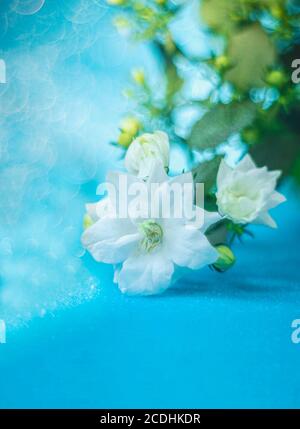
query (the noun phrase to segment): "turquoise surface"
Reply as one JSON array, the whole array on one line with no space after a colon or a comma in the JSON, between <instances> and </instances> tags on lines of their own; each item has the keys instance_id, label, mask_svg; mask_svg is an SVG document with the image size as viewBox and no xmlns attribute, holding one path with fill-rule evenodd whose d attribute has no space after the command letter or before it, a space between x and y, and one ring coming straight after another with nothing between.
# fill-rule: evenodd
<instances>
[{"instance_id":1,"label":"turquoise surface","mask_svg":"<svg viewBox=\"0 0 300 429\"><path fill-rule=\"evenodd\" d=\"M280 209L277 218L280 224L279 231L259 231L259 237L236 249L240 261L230 273L219 275L203 270L195 283L183 282L162 296L150 298L131 298L121 295L112 284L110 267L95 264L86 256L86 263L93 274L101 278L101 290L98 297L77 307L57 311L55 315L33 320L26 326L7 333L7 344L0 346L1 384L0 407L254 407L300 407L300 345L291 342L291 324L300 314L299 251L296 242L300 227L297 213L300 206L291 202Z\"/></svg>"}]
</instances>

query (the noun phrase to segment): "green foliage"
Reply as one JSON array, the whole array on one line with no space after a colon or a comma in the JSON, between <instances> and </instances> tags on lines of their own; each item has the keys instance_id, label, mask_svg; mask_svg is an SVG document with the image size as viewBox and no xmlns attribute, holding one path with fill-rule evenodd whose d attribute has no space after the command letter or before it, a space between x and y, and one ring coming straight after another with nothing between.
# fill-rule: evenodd
<instances>
[{"instance_id":1,"label":"green foliage","mask_svg":"<svg viewBox=\"0 0 300 429\"><path fill-rule=\"evenodd\" d=\"M269 168L273 170L282 170L282 178L286 177L290 175L293 176L293 169L297 158L300 154L299 136L286 130L282 133L270 132L262 137L260 143L250 148L250 152L253 158L255 159L258 166L268 165Z\"/></svg>"},{"instance_id":2,"label":"green foliage","mask_svg":"<svg viewBox=\"0 0 300 429\"><path fill-rule=\"evenodd\" d=\"M171 24L190 1L176 2L169 0L107 0L112 3L119 4L121 27L127 26L134 39L150 42L162 72L162 78L159 84L159 90L149 82L148 77L139 73L134 75L135 86L126 93L136 104L137 115L141 121L141 130L153 130L159 127L169 133L172 142L181 142L187 150L210 151L213 160L192 167L196 183L205 183L207 192L205 203L208 208L215 209L215 201L210 192L215 184L216 175L220 160L218 146L227 141L230 136L238 133L258 165L265 165L271 169L279 169L283 171L283 177L294 177L300 184L300 147L299 143L300 127L300 95L299 86L292 83L291 78L292 70L291 65L293 60L300 57L299 31L300 15L297 9L290 7L296 0L199 0L201 18L212 34L211 54L209 58L191 56L188 47L178 44L173 37ZM198 99L185 94L184 89L189 79L188 69L192 74L195 69L202 72L198 76L205 77L212 87L205 99ZM206 112L202 117L188 128L184 134L178 132L182 127L176 123L176 113L182 108L192 106L198 107ZM223 226L218 226L218 235L225 237L229 230ZM223 51L215 49L215 40L223 40ZM222 91L226 86L228 98L222 99ZM244 234L244 231L229 231L235 235ZM212 236L211 241L216 243L216 238ZM165 91L160 91L163 84Z\"/></svg>"},{"instance_id":3,"label":"green foliage","mask_svg":"<svg viewBox=\"0 0 300 429\"><path fill-rule=\"evenodd\" d=\"M256 106L248 100L243 102L234 102L226 105L220 104L216 105L203 116L193 127L188 141L189 147L199 150L215 148L220 144L226 141L232 134L240 132L242 129L251 124L254 119L256 110Z\"/></svg>"},{"instance_id":4,"label":"green foliage","mask_svg":"<svg viewBox=\"0 0 300 429\"><path fill-rule=\"evenodd\" d=\"M275 47L268 36L259 24L252 24L231 35L228 42L228 55L232 68L225 74L225 78L232 83L241 91L246 91L254 87L260 87L264 85L264 78L267 70L275 63L276 55Z\"/></svg>"},{"instance_id":5,"label":"green foliage","mask_svg":"<svg viewBox=\"0 0 300 429\"><path fill-rule=\"evenodd\" d=\"M292 175L294 178L298 186L300 186L300 154L295 161L292 171Z\"/></svg>"},{"instance_id":6,"label":"green foliage","mask_svg":"<svg viewBox=\"0 0 300 429\"><path fill-rule=\"evenodd\" d=\"M217 174L222 157L220 156L215 156L212 160L203 162L197 166L193 170L193 177L195 183L204 183L204 190L206 194L209 194L213 187L215 186Z\"/></svg>"},{"instance_id":7,"label":"green foliage","mask_svg":"<svg viewBox=\"0 0 300 429\"><path fill-rule=\"evenodd\" d=\"M127 0L118 5L123 7L123 15L119 16L115 21L117 27L124 27L124 23L133 38L137 40L151 40L157 37L164 37L165 33L168 32L168 26L174 15L176 8L168 6L168 2L161 0L154 1L140 0Z\"/></svg>"},{"instance_id":8,"label":"green foliage","mask_svg":"<svg viewBox=\"0 0 300 429\"><path fill-rule=\"evenodd\" d=\"M171 105L169 104L172 103L174 97L181 89L184 83L184 81L180 76L176 67L171 61L169 61L166 68L166 78L167 82L166 87L166 97L167 105Z\"/></svg>"},{"instance_id":9,"label":"green foliage","mask_svg":"<svg viewBox=\"0 0 300 429\"><path fill-rule=\"evenodd\" d=\"M231 31L238 23L239 13L243 11L239 0L232 0L228 1L220 0L203 0L200 4L201 7L200 12L201 16L207 25L216 31L221 32L227 33Z\"/></svg>"},{"instance_id":10,"label":"green foliage","mask_svg":"<svg viewBox=\"0 0 300 429\"><path fill-rule=\"evenodd\" d=\"M200 1L200 12L201 16L207 25L215 31L227 35L237 30L240 25L249 21L249 16L252 14L263 11L271 11L277 16L275 17L281 16L283 0L205 0Z\"/></svg>"}]
</instances>

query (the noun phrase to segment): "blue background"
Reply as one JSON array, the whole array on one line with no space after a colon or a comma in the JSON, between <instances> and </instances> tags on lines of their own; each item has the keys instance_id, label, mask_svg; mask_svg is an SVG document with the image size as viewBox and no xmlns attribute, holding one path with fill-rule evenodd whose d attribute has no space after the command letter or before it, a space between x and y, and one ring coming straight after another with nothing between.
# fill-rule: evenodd
<instances>
[{"instance_id":1,"label":"blue background","mask_svg":"<svg viewBox=\"0 0 300 429\"><path fill-rule=\"evenodd\" d=\"M121 96L122 89L128 85L131 68L142 64L152 76L159 76L159 69L147 47L130 43L120 36L111 24L112 12L102 1L90 0L54 2L38 0L27 2L20 0L1 3L1 56L7 64L7 84L0 86L0 110L2 122L0 133L0 216L0 317L7 323L7 344L0 344L0 407L271 407L300 407L300 345L291 343L292 321L300 317L299 238L300 229L299 202L290 184L283 189L289 201L274 212L280 229L254 228L255 238L234 246L238 262L230 272L220 275L206 269L181 282L160 297L136 298L123 296L112 283L112 267L96 263L81 249L80 238L85 202L95 200L96 187L110 168L123 166L119 154L108 142L117 136L118 120L131 108ZM189 49L204 52L208 36L184 16L179 20L180 31L172 30L184 47L189 40L182 40L184 24L189 26L188 37L195 43ZM174 153L174 168L185 155Z\"/></svg>"}]
</instances>

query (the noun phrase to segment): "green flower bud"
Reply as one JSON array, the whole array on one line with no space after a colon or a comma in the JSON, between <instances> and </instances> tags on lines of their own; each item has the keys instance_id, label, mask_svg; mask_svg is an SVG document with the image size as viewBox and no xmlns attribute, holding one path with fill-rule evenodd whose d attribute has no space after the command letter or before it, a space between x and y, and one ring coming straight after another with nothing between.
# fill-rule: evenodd
<instances>
[{"instance_id":1,"label":"green flower bud","mask_svg":"<svg viewBox=\"0 0 300 429\"><path fill-rule=\"evenodd\" d=\"M235 261L235 257L232 251L228 246L224 245L218 245L220 246L216 246L216 251L217 250L219 254L219 258L218 259L213 265L216 270L221 272L225 272L226 271L234 265Z\"/></svg>"},{"instance_id":2,"label":"green flower bud","mask_svg":"<svg viewBox=\"0 0 300 429\"><path fill-rule=\"evenodd\" d=\"M126 98L128 99L133 98L134 94L134 93L131 89L127 88L128 89L124 89L122 92L122 95Z\"/></svg>"},{"instance_id":3,"label":"green flower bud","mask_svg":"<svg viewBox=\"0 0 300 429\"><path fill-rule=\"evenodd\" d=\"M243 130L241 135L244 142L250 145L253 144L258 143L259 139L259 132L256 128L248 127Z\"/></svg>"},{"instance_id":4,"label":"green flower bud","mask_svg":"<svg viewBox=\"0 0 300 429\"><path fill-rule=\"evenodd\" d=\"M120 34L126 35L130 34L131 24L129 20L126 17L122 16L117 16L113 21L113 23L117 29Z\"/></svg>"},{"instance_id":5,"label":"green flower bud","mask_svg":"<svg viewBox=\"0 0 300 429\"><path fill-rule=\"evenodd\" d=\"M141 86L145 84L145 75L143 70L141 69L134 69L132 72L132 77L135 82L139 85L141 85Z\"/></svg>"},{"instance_id":6,"label":"green flower bud","mask_svg":"<svg viewBox=\"0 0 300 429\"><path fill-rule=\"evenodd\" d=\"M128 148L131 143L138 133L140 129L141 125L137 118L133 117L128 117L123 119L120 125L120 128L121 132L118 138L118 144L126 148Z\"/></svg>"},{"instance_id":7,"label":"green flower bud","mask_svg":"<svg viewBox=\"0 0 300 429\"><path fill-rule=\"evenodd\" d=\"M284 9L281 5L275 4L272 7L271 5L270 11L273 17L280 20L280 19L284 18L285 14L285 10Z\"/></svg>"},{"instance_id":8,"label":"green flower bud","mask_svg":"<svg viewBox=\"0 0 300 429\"><path fill-rule=\"evenodd\" d=\"M83 226L84 230L85 230L91 226L92 226L94 222L93 221L89 214L86 213L84 216L83 221Z\"/></svg>"},{"instance_id":9,"label":"green flower bud","mask_svg":"<svg viewBox=\"0 0 300 429\"><path fill-rule=\"evenodd\" d=\"M120 128L124 134L125 133L129 134L133 137L136 136L136 135L140 129L141 125L137 118L133 117L127 117L123 119L120 125Z\"/></svg>"},{"instance_id":10,"label":"green flower bud","mask_svg":"<svg viewBox=\"0 0 300 429\"><path fill-rule=\"evenodd\" d=\"M266 77L266 82L270 85L276 87L281 87L287 82L287 78L283 72L279 70L274 70L270 72L269 72L267 76Z\"/></svg>"},{"instance_id":11,"label":"green flower bud","mask_svg":"<svg viewBox=\"0 0 300 429\"><path fill-rule=\"evenodd\" d=\"M216 58L215 57L214 64L217 70L222 71L226 69L230 66L230 62L229 58L225 55L221 55Z\"/></svg>"},{"instance_id":12,"label":"green flower bud","mask_svg":"<svg viewBox=\"0 0 300 429\"><path fill-rule=\"evenodd\" d=\"M120 6L125 4L127 0L106 0L106 1L109 5Z\"/></svg>"},{"instance_id":13,"label":"green flower bud","mask_svg":"<svg viewBox=\"0 0 300 429\"><path fill-rule=\"evenodd\" d=\"M155 18L155 11L149 7L140 7L138 5L138 9L140 8L140 10L139 15L141 19L149 22Z\"/></svg>"},{"instance_id":14,"label":"green flower bud","mask_svg":"<svg viewBox=\"0 0 300 429\"><path fill-rule=\"evenodd\" d=\"M121 132L118 138L118 141L117 141L119 145L125 147L123 148L128 148L131 143L133 139L133 136L131 134L123 132Z\"/></svg>"}]
</instances>

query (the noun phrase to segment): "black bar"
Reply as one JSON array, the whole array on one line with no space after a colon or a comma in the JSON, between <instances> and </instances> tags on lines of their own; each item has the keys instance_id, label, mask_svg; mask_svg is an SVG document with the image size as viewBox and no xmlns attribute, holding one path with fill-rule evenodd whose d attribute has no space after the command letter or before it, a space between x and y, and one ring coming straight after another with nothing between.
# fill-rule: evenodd
<instances>
[{"instance_id":1,"label":"black bar","mask_svg":"<svg viewBox=\"0 0 300 429\"><path fill-rule=\"evenodd\" d=\"M104 424L112 426L119 424L125 427L131 427L146 426L150 424L162 424L166 425L173 424L181 424L208 427L222 427L228 425L237 425L241 428L245 425L269 424L273 423L275 424L300 423L300 410L267 410L263 409L251 410L232 409L228 410L214 409L144 409L84 409L80 410L76 409L59 409L15 410L0 410L0 427L4 427L2 423L13 424L27 424L32 426L36 424L42 428L46 425L73 424L81 427L98 427Z\"/></svg>"}]
</instances>

